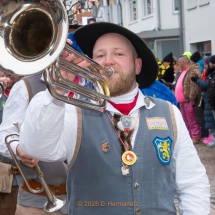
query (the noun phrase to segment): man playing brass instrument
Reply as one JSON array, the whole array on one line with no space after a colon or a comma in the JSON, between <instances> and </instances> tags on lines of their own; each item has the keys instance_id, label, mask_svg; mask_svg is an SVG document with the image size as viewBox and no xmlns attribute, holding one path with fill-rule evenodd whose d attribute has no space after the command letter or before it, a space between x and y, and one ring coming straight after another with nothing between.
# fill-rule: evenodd
<instances>
[{"instance_id":1,"label":"man playing brass instrument","mask_svg":"<svg viewBox=\"0 0 215 215\"><path fill-rule=\"evenodd\" d=\"M1 154L1 149L0 151L0 209L1 215L14 215L16 208L18 189L18 185L20 185L21 179L20 173L19 172L14 162ZM2 83L4 90L2 94L1 96L0 94L0 122L2 122L3 112L4 106L7 99L9 95L10 91L13 86L21 77L13 75L8 74L0 70L0 82ZM6 171L10 170L10 173Z\"/></svg>"},{"instance_id":2,"label":"man playing brass instrument","mask_svg":"<svg viewBox=\"0 0 215 215\"><path fill-rule=\"evenodd\" d=\"M24 152L40 160L47 161L66 161L68 170L67 189L70 215L95 215L126 214L175 215L174 196L178 194L180 214L186 215L209 214L210 206L209 198L210 194L209 184L205 169L200 161L179 111L176 107L164 101L154 98L150 98L143 95L138 88L142 89L151 85L156 79L158 70L156 60L144 41L135 34L124 28L110 23L96 23L79 28L74 35L82 51L102 66L114 68L114 76L108 78L104 77L109 85L111 96L103 113L99 113L91 110L81 109L57 100L52 97L47 90L36 95L31 102L27 110L20 136L20 145ZM58 92L64 94L64 90Z\"/></svg>"},{"instance_id":3,"label":"man playing brass instrument","mask_svg":"<svg viewBox=\"0 0 215 215\"><path fill-rule=\"evenodd\" d=\"M41 73L22 79L16 83L11 91L7 101L4 108L2 124L0 126L0 153L6 157L12 158L5 143L5 137L13 133L19 133L17 128L14 124L14 122L18 122L18 126L21 126L24 120L25 115L27 107L30 101L35 94L41 91L46 89L46 85L41 78ZM39 182L38 178L35 178L35 173L32 168L39 162L39 165L43 172L46 183L51 187L52 192L56 195L63 196L64 199L66 199L66 174L65 169L62 162L46 163L48 162L40 162L34 158L34 156L31 157L25 154L21 148L18 142L14 142L11 146L14 152L20 160L20 165L30 185L34 189L40 189L41 185ZM59 211L51 213L45 213L42 208L47 201L46 193L44 192L37 194L31 193L26 184L22 179L19 188L17 202L17 207L14 215L39 215L52 214L50 215L64 214L64 215L68 213L68 207L66 203ZM2 214L0 209L0 215L8 215L8 213L6 212Z\"/></svg>"}]
</instances>

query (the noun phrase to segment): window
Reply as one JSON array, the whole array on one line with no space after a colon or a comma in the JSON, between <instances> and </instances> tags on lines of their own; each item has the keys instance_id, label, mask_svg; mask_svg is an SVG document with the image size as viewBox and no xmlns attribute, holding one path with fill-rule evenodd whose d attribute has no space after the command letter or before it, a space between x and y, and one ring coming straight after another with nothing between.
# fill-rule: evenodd
<instances>
[{"instance_id":1,"label":"window","mask_svg":"<svg viewBox=\"0 0 215 215\"><path fill-rule=\"evenodd\" d=\"M179 5L179 0L173 0L173 11L179 11L180 6Z\"/></svg>"},{"instance_id":2,"label":"window","mask_svg":"<svg viewBox=\"0 0 215 215\"><path fill-rule=\"evenodd\" d=\"M204 55L207 54L211 54L212 53L211 42L212 41L205 41L203 42L197 43L197 50Z\"/></svg>"},{"instance_id":3,"label":"window","mask_svg":"<svg viewBox=\"0 0 215 215\"><path fill-rule=\"evenodd\" d=\"M143 0L144 2L144 6L143 4L144 8L144 16L147 16L153 13L152 1L154 0Z\"/></svg>"},{"instance_id":4,"label":"window","mask_svg":"<svg viewBox=\"0 0 215 215\"><path fill-rule=\"evenodd\" d=\"M199 0L199 6L202 6L207 5L211 2L208 0Z\"/></svg>"},{"instance_id":5,"label":"window","mask_svg":"<svg viewBox=\"0 0 215 215\"><path fill-rule=\"evenodd\" d=\"M197 0L187 0L187 8L188 10L195 9L197 6Z\"/></svg>"},{"instance_id":6,"label":"window","mask_svg":"<svg viewBox=\"0 0 215 215\"><path fill-rule=\"evenodd\" d=\"M129 2L130 14L130 20L131 22L137 20L137 6L136 8L137 4L136 0L135 1L131 1Z\"/></svg>"}]
</instances>

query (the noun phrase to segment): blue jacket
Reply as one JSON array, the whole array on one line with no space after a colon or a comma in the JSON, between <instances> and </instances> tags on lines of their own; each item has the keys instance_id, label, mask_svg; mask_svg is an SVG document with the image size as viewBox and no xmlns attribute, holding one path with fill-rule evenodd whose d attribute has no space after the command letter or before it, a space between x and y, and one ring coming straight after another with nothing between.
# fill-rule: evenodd
<instances>
[{"instance_id":1,"label":"blue jacket","mask_svg":"<svg viewBox=\"0 0 215 215\"><path fill-rule=\"evenodd\" d=\"M69 33L67 38L71 40L73 42L71 46L77 50L78 51L82 53L83 53L83 52L79 46L78 45L76 41L76 39L75 41L73 34L74 36L74 32L70 32L72 33Z\"/></svg>"},{"instance_id":2,"label":"blue jacket","mask_svg":"<svg viewBox=\"0 0 215 215\"><path fill-rule=\"evenodd\" d=\"M201 59L196 63L199 64L200 69L201 73L204 71L204 59Z\"/></svg>"},{"instance_id":3,"label":"blue jacket","mask_svg":"<svg viewBox=\"0 0 215 215\"><path fill-rule=\"evenodd\" d=\"M165 85L158 81L155 81L151 86L147 88L141 89L141 92L145 95L154 97L162 99L168 101L177 106L177 102L176 98L170 89Z\"/></svg>"}]
</instances>

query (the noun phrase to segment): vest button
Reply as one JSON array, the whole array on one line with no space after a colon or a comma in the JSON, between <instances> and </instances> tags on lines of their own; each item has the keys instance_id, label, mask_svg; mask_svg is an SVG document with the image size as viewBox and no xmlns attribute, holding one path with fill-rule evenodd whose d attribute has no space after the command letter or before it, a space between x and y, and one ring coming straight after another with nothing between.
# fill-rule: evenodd
<instances>
[{"instance_id":1,"label":"vest button","mask_svg":"<svg viewBox=\"0 0 215 215\"><path fill-rule=\"evenodd\" d=\"M135 183L134 186L136 189L139 189L140 187L139 183Z\"/></svg>"},{"instance_id":2,"label":"vest button","mask_svg":"<svg viewBox=\"0 0 215 215\"><path fill-rule=\"evenodd\" d=\"M136 215L140 215L141 214L141 210L139 209L140 208L136 209Z\"/></svg>"}]
</instances>

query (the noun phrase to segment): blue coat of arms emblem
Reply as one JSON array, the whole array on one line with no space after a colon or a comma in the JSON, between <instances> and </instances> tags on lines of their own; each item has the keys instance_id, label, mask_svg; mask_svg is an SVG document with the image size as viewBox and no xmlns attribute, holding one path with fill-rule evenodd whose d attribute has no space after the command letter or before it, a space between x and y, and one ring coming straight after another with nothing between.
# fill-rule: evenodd
<instances>
[{"instance_id":1,"label":"blue coat of arms emblem","mask_svg":"<svg viewBox=\"0 0 215 215\"><path fill-rule=\"evenodd\" d=\"M169 165L171 161L172 155L172 141L170 137L169 136L164 138L158 137L154 137L156 138L152 141L154 145L158 159L159 160L161 164L165 165Z\"/></svg>"}]
</instances>

